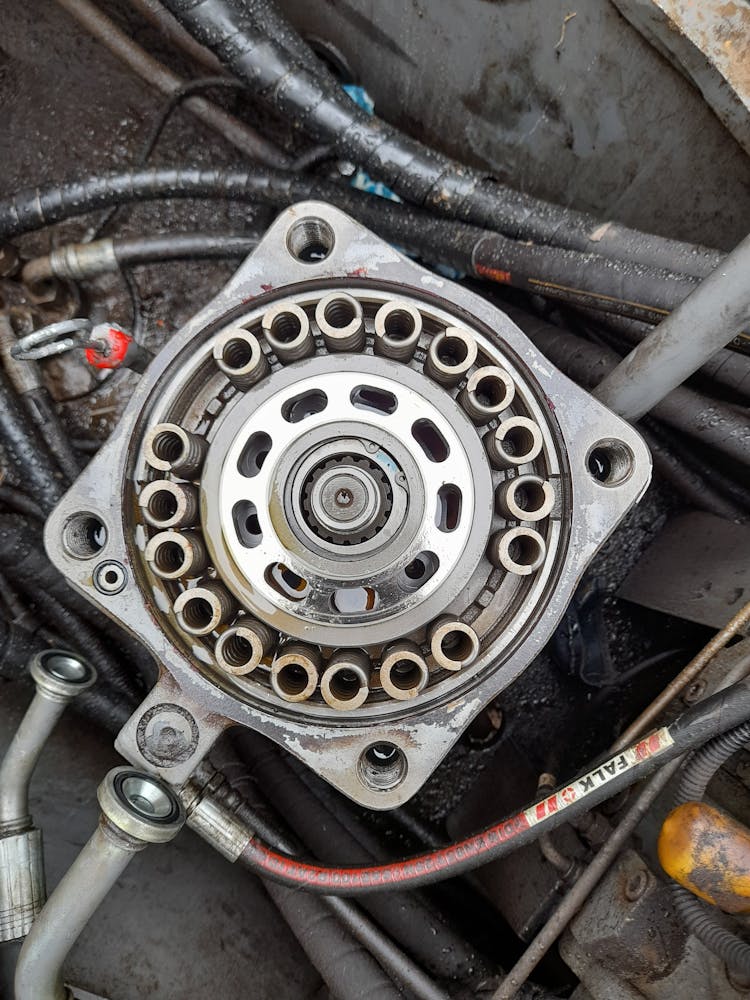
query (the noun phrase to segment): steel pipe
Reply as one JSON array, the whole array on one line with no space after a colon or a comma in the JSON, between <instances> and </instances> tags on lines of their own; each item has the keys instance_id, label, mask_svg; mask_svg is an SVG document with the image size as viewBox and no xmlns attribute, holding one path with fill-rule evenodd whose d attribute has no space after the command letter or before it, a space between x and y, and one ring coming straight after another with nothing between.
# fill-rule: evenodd
<instances>
[{"instance_id":1,"label":"steel pipe","mask_svg":"<svg viewBox=\"0 0 750 1000\"><path fill-rule=\"evenodd\" d=\"M638 420L695 372L740 332L750 319L750 235L738 245L700 285L598 385L593 395L629 421Z\"/></svg>"},{"instance_id":2,"label":"steel pipe","mask_svg":"<svg viewBox=\"0 0 750 1000\"><path fill-rule=\"evenodd\" d=\"M103 814L96 830L52 894L33 926L20 953L15 976L15 1000L66 1000L68 994L64 982L63 969L67 955L93 915L135 855L151 843L166 843L176 836L185 821L184 809L170 788L160 780L127 767L119 767L109 772L96 793Z\"/></svg>"}]
</instances>

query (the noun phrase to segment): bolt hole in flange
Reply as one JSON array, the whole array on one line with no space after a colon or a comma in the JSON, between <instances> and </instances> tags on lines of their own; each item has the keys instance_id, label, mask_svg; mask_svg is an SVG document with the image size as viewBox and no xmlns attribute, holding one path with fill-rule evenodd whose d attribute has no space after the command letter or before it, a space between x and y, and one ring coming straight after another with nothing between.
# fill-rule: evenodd
<instances>
[{"instance_id":1,"label":"bolt hole in flange","mask_svg":"<svg viewBox=\"0 0 750 1000\"><path fill-rule=\"evenodd\" d=\"M329 256L333 248L335 240L333 229L325 220L311 217L299 220L290 227L287 236L287 246L290 253L295 259L303 263L314 264L322 262Z\"/></svg>"},{"instance_id":2,"label":"bolt hole in flange","mask_svg":"<svg viewBox=\"0 0 750 1000\"><path fill-rule=\"evenodd\" d=\"M407 771L407 760L403 751L394 744L386 741L382 741L369 746L360 757L358 767L358 772L360 779L367 787L376 791L387 791L396 787L404 781Z\"/></svg>"},{"instance_id":3,"label":"bolt hole in flange","mask_svg":"<svg viewBox=\"0 0 750 1000\"><path fill-rule=\"evenodd\" d=\"M93 513L81 512L70 517L64 525L62 541L67 553L77 559L86 559L93 558L101 552L107 541L107 530L101 519Z\"/></svg>"},{"instance_id":4,"label":"bolt hole in flange","mask_svg":"<svg viewBox=\"0 0 750 1000\"><path fill-rule=\"evenodd\" d=\"M624 442L613 439L599 441L589 452L587 458L587 465L589 472L594 480L604 486L613 487L623 485L630 477L634 468L634 457L632 451Z\"/></svg>"}]
</instances>

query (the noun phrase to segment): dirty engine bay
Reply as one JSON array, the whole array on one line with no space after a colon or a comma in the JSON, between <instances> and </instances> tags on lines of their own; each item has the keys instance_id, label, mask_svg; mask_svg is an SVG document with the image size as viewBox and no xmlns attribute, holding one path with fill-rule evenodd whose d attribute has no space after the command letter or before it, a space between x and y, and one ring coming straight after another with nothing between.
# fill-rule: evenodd
<instances>
[{"instance_id":1,"label":"dirty engine bay","mask_svg":"<svg viewBox=\"0 0 750 1000\"><path fill-rule=\"evenodd\" d=\"M375 4L354 0L303 6L288 0L5 0L0 70L3 159L0 228L0 997L18 1000L181 1000L190 996L285 1000L736 999L750 993L750 290L750 99L742 79L750 6L615 0Z\"/></svg>"}]
</instances>

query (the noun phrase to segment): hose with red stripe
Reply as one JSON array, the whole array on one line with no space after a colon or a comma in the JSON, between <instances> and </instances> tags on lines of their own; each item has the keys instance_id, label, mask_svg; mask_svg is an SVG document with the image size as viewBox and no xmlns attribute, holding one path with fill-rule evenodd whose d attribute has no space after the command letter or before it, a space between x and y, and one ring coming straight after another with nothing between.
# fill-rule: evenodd
<instances>
[{"instance_id":1,"label":"hose with red stripe","mask_svg":"<svg viewBox=\"0 0 750 1000\"><path fill-rule=\"evenodd\" d=\"M246 866L268 878L315 893L350 896L363 893L423 885L449 878L502 857L538 838L541 833L552 829L589 810L685 752L701 746L710 739L750 719L750 680L745 680L691 708L673 723L656 731L605 760L559 789L477 834L439 849L397 862L361 867L337 867L308 862L275 851L251 835L239 858Z\"/></svg>"}]
</instances>

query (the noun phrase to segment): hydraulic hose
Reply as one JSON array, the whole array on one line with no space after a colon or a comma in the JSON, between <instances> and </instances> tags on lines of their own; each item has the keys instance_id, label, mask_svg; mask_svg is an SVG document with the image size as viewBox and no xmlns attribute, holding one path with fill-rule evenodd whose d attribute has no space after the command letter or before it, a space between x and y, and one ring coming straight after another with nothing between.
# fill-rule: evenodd
<instances>
[{"instance_id":1,"label":"hydraulic hose","mask_svg":"<svg viewBox=\"0 0 750 1000\"><path fill-rule=\"evenodd\" d=\"M86 30L149 85L164 94L171 95L182 87L185 82L146 52L89 0L57 0L58 4L80 23ZM243 153L250 158L272 166L285 167L292 162L286 155L251 127L205 99L197 96L186 100L185 104L192 113Z\"/></svg>"},{"instance_id":2,"label":"hydraulic hose","mask_svg":"<svg viewBox=\"0 0 750 1000\"><path fill-rule=\"evenodd\" d=\"M80 281L105 273L114 273L124 266L136 266L149 263L188 260L218 260L244 257L254 249L258 241L257 237L237 234L177 233L173 234L156 234L133 238L105 238L87 243L71 243L53 249L49 254L30 260L24 265L21 275L23 282L32 288L38 283L57 278Z\"/></svg>"},{"instance_id":3,"label":"hydraulic hose","mask_svg":"<svg viewBox=\"0 0 750 1000\"><path fill-rule=\"evenodd\" d=\"M677 913L688 931L700 940L709 951L716 955L734 971L744 977L750 977L750 944L722 924L715 909L702 901L675 881L671 886L672 899ZM674 805L702 800L712 777L727 760L750 742L750 723L744 723L735 729L716 737L690 757L685 766L675 797Z\"/></svg>"},{"instance_id":4,"label":"hydraulic hose","mask_svg":"<svg viewBox=\"0 0 750 1000\"><path fill-rule=\"evenodd\" d=\"M46 515L53 508L63 494L63 483L53 472L53 461L45 443L23 410L17 396L4 372L0 369L0 440L8 465L14 468L17 480L26 484L33 500Z\"/></svg>"},{"instance_id":5,"label":"hydraulic hose","mask_svg":"<svg viewBox=\"0 0 750 1000\"><path fill-rule=\"evenodd\" d=\"M374 858L346 829L338 818L323 805L280 756L270 742L249 731L241 731L235 737L235 742L245 762L278 813L283 816L308 849L320 858L342 857L352 864L370 863ZM451 930L423 897L396 891L387 897L372 896L362 899L362 907L430 972L443 978L464 981L470 978L480 963L479 958L463 939Z\"/></svg>"},{"instance_id":6,"label":"hydraulic hose","mask_svg":"<svg viewBox=\"0 0 750 1000\"><path fill-rule=\"evenodd\" d=\"M627 420L634 421L640 418L689 377L719 349L725 347L744 327L750 319L750 289L747 278L750 267L750 236L748 236L722 261L719 267L709 276L596 387L595 396Z\"/></svg>"},{"instance_id":7,"label":"hydraulic hose","mask_svg":"<svg viewBox=\"0 0 750 1000\"><path fill-rule=\"evenodd\" d=\"M317 898L300 894L289 888L265 880L266 889L313 965L321 975L335 1000L399 1000L403 995L374 959L363 949L359 948L331 910L326 907Z\"/></svg>"},{"instance_id":8,"label":"hydraulic hose","mask_svg":"<svg viewBox=\"0 0 750 1000\"><path fill-rule=\"evenodd\" d=\"M26 190L0 202L0 239L20 234L90 211L140 201L174 197L223 198L265 203L279 208L312 198L333 203L394 244L477 277L509 285L575 305L624 316L650 319L657 323L695 288L695 279L672 271L609 259L593 252L581 253L520 243L473 226L437 217L419 209L367 195L341 183L274 170L209 170L193 168L135 169L89 177L82 180ZM55 253L53 259L66 274L75 270L77 259L89 260L85 252L75 247L68 261L65 249ZM90 253L104 257L111 267L115 247L102 241ZM42 277L53 265L34 264L33 277L38 266Z\"/></svg>"},{"instance_id":9,"label":"hydraulic hose","mask_svg":"<svg viewBox=\"0 0 750 1000\"><path fill-rule=\"evenodd\" d=\"M625 749L604 760L557 791L478 833L440 849L397 862L362 867L346 866L332 867L292 858L272 849L253 836L240 854L242 861L263 876L316 893L354 895L414 887L445 879L498 859L537 839L539 835L579 816L687 751L703 745L710 739L750 719L750 681L743 680L732 687L709 698L688 710L673 723L654 732Z\"/></svg>"},{"instance_id":10,"label":"hydraulic hose","mask_svg":"<svg viewBox=\"0 0 750 1000\"><path fill-rule=\"evenodd\" d=\"M487 172L463 165L425 146L376 117L370 116L344 93L331 76L309 69L263 26L255 22L238 0L166 0L165 5L196 39L210 49L257 96L319 142L331 143L340 158L351 160L415 205L516 238L577 250L588 251L701 277L715 268L720 256L718 252L639 232L517 192L487 176Z\"/></svg>"},{"instance_id":11,"label":"hydraulic hose","mask_svg":"<svg viewBox=\"0 0 750 1000\"><path fill-rule=\"evenodd\" d=\"M0 483L0 503L13 511L43 522L46 518L38 505L21 491L4 483Z\"/></svg>"},{"instance_id":12,"label":"hydraulic hose","mask_svg":"<svg viewBox=\"0 0 750 1000\"><path fill-rule=\"evenodd\" d=\"M337 996L358 997L357 989L366 985L378 990L383 979L381 969L405 988L414 1000L449 1000L442 989L394 943L390 936L368 918L354 901L333 897L313 898L317 908L305 908L305 920L299 924L294 916L302 895L292 889L264 880L264 884L322 977ZM188 825L212 846L233 862L245 838L248 826L261 831L264 838L278 849L291 854L299 853L299 843L283 827L283 822L260 797L246 767L233 751L231 745L223 740L212 752L213 761L220 757L220 770L205 762L199 766L181 793L188 813ZM311 938L310 927L323 924L323 933L313 931L312 937L323 939L317 948ZM348 974L342 977L340 957L343 951L347 957ZM227 835L231 838L232 848L228 850ZM380 968L372 969L372 958ZM328 920L333 913L336 921ZM216 837L217 828L223 833Z\"/></svg>"}]
</instances>

